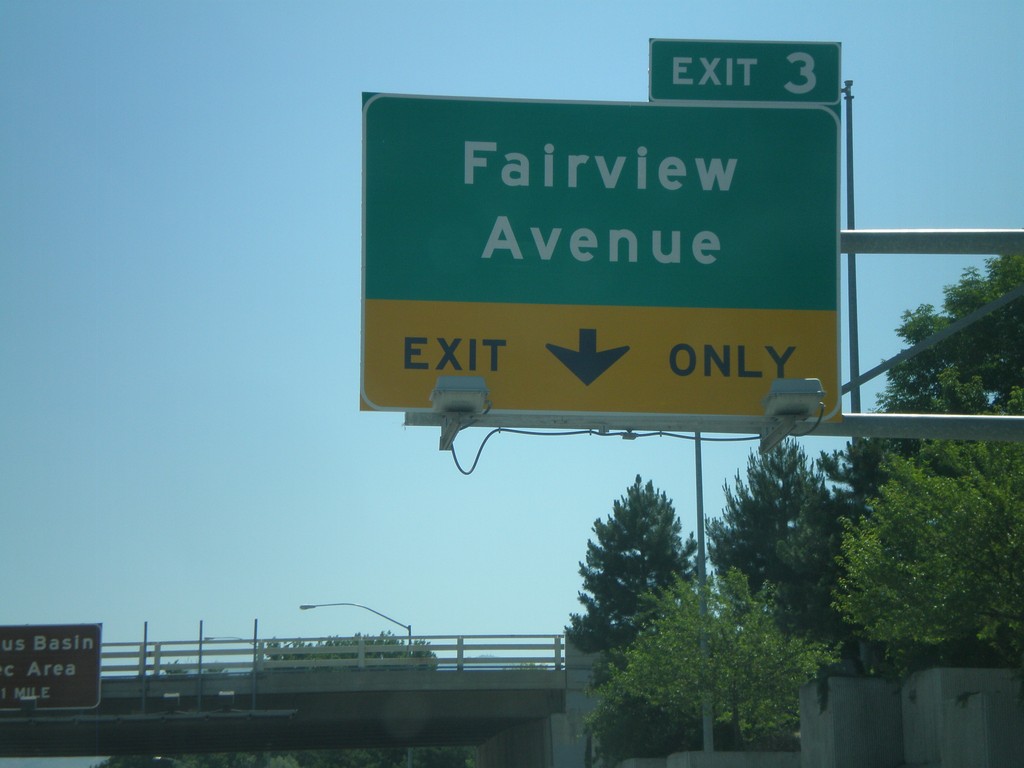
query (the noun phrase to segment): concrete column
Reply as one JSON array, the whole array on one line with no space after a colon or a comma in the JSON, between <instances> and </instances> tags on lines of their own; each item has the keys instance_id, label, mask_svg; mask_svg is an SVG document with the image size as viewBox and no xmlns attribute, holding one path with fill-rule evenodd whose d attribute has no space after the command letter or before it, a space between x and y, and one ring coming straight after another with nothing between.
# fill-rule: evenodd
<instances>
[{"instance_id":1,"label":"concrete column","mask_svg":"<svg viewBox=\"0 0 1024 768\"><path fill-rule=\"evenodd\" d=\"M906 763L940 765L944 768L1000 768L1015 764L1005 762L1001 756L1005 754L1024 755L1024 710L1017 699L1020 683L1012 669L987 669L938 668L912 674L903 687L902 706Z\"/></svg>"},{"instance_id":2,"label":"concrete column","mask_svg":"<svg viewBox=\"0 0 1024 768\"><path fill-rule=\"evenodd\" d=\"M802 686L800 692L801 762L802 768L895 768L903 764L903 739L899 687L894 683L875 678L855 678L833 677L827 679L827 688L820 689L817 682Z\"/></svg>"},{"instance_id":3,"label":"concrete column","mask_svg":"<svg viewBox=\"0 0 1024 768\"><path fill-rule=\"evenodd\" d=\"M550 730L549 719L534 721L508 729L494 737L477 749L477 768L554 768L552 764Z\"/></svg>"}]
</instances>

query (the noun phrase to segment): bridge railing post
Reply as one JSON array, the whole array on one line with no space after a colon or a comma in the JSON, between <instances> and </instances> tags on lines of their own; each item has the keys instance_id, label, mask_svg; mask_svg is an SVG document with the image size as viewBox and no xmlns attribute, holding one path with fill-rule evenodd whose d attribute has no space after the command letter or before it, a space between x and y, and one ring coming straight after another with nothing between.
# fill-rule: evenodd
<instances>
[{"instance_id":1,"label":"bridge railing post","mask_svg":"<svg viewBox=\"0 0 1024 768\"><path fill-rule=\"evenodd\" d=\"M554 665L555 671L562 671L563 665L562 635L556 635L554 638Z\"/></svg>"},{"instance_id":2,"label":"bridge railing post","mask_svg":"<svg viewBox=\"0 0 1024 768\"><path fill-rule=\"evenodd\" d=\"M464 659L465 645L463 636L459 636L457 639L457 664L456 669L460 672L464 670Z\"/></svg>"},{"instance_id":3,"label":"bridge railing post","mask_svg":"<svg viewBox=\"0 0 1024 768\"><path fill-rule=\"evenodd\" d=\"M156 676L160 674L161 670L161 644L158 642L153 644L153 675Z\"/></svg>"},{"instance_id":4,"label":"bridge railing post","mask_svg":"<svg viewBox=\"0 0 1024 768\"><path fill-rule=\"evenodd\" d=\"M358 661L358 667L361 669L365 668L366 664L365 653L365 638L361 634L358 639L358 653L357 657Z\"/></svg>"},{"instance_id":5,"label":"bridge railing post","mask_svg":"<svg viewBox=\"0 0 1024 768\"><path fill-rule=\"evenodd\" d=\"M260 672L264 671L264 667L267 656L266 651L266 641L260 640L257 644L254 653L254 671Z\"/></svg>"}]
</instances>

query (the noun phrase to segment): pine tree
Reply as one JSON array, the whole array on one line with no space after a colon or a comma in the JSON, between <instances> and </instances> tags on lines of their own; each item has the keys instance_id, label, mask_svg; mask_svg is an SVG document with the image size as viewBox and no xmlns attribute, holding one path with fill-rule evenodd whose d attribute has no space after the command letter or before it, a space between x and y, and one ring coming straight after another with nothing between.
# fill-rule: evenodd
<instances>
[{"instance_id":1,"label":"pine tree","mask_svg":"<svg viewBox=\"0 0 1024 768\"><path fill-rule=\"evenodd\" d=\"M635 638L642 624L643 597L672 585L678 577L692 578L694 570L692 560L697 547L692 533L684 545L680 536L681 526L671 502L664 493L656 491L651 480L643 485L639 474L625 495L613 504L612 514L604 521L597 519L593 527L596 540L588 541L585 562L581 562L579 572L583 579L583 590L579 594L579 600L586 610L583 614L573 614L566 630L569 641L585 652L595 653L625 647Z\"/></svg>"},{"instance_id":2,"label":"pine tree","mask_svg":"<svg viewBox=\"0 0 1024 768\"><path fill-rule=\"evenodd\" d=\"M790 533L777 547L777 554L793 579L776 585L776 602L781 626L806 638L831 645L840 644L846 657L855 658L862 654L856 638L859 630L844 619L834 604L834 591L840 579L839 557L845 521L856 521L870 514L870 500L877 497L884 478L882 462L886 452L886 441L857 438L848 443L845 449L828 454L822 453L816 463L826 479L829 494L822 502L803 505Z\"/></svg>"},{"instance_id":3,"label":"pine tree","mask_svg":"<svg viewBox=\"0 0 1024 768\"><path fill-rule=\"evenodd\" d=\"M726 506L721 519L711 520L708 525L709 553L716 570L722 574L733 567L748 576L752 592L760 591L767 583L778 585L792 580L792 570L780 555L779 544L790 539L803 511L823 505L827 496L823 476L810 465L802 448L796 441L788 440L767 454L753 454L749 457L745 483L737 473L734 483L736 488L725 487Z\"/></svg>"}]
</instances>

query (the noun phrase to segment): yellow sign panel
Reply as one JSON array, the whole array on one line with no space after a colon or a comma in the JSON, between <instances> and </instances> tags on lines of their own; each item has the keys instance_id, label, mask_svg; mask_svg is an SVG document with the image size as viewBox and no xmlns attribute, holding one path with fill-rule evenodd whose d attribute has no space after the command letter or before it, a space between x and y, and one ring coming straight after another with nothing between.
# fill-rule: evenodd
<instances>
[{"instance_id":1,"label":"yellow sign panel","mask_svg":"<svg viewBox=\"0 0 1024 768\"><path fill-rule=\"evenodd\" d=\"M751 415L775 378L819 378L826 393L825 414L839 413L837 317L835 311L599 306L418 301L367 299L364 306L363 408L388 410L430 409L429 397L440 375L473 375L485 378L494 411L537 411L537 403L544 403L546 412Z\"/></svg>"}]
</instances>

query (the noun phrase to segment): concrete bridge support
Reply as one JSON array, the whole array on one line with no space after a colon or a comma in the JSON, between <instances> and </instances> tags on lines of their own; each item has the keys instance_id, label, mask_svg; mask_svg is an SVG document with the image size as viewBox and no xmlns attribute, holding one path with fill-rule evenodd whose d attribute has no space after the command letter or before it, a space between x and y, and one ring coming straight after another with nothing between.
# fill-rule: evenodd
<instances>
[{"instance_id":1,"label":"concrete bridge support","mask_svg":"<svg viewBox=\"0 0 1024 768\"><path fill-rule=\"evenodd\" d=\"M586 731L585 717L596 707L596 701L588 694L595 656L583 654L571 646L566 647L566 678L565 711L515 726L499 733L478 748L477 768L585 768L591 747Z\"/></svg>"},{"instance_id":2,"label":"concrete bridge support","mask_svg":"<svg viewBox=\"0 0 1024 768\"><path fill-rule=\"evenodd\" d=\"M514 727L498 734L479 747L477 753L477 768L553 768L552 757L550 719L535 721Z\"/></svg>"}]
</instances>

